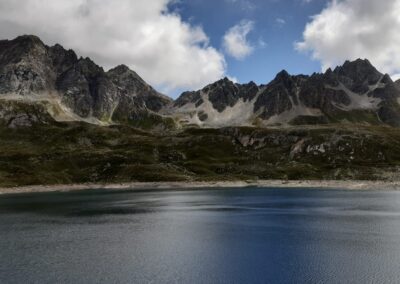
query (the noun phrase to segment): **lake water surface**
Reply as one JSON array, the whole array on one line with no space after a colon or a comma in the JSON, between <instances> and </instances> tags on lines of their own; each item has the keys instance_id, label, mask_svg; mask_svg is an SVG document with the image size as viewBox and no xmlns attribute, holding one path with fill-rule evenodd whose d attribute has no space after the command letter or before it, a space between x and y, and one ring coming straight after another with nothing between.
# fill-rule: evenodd
<instances>
[{"instance_id":1,"label":"lake water surface","mask_svg":"<svg viewBox=\"0 0 400 284\"><path fill-rule=\"evenodd\" d=\"M0 283L305 283L400 283L400 192L293 189L249 189L126 192L102 191L10 195L0 196Z\"/></svg>"}]
</instances>

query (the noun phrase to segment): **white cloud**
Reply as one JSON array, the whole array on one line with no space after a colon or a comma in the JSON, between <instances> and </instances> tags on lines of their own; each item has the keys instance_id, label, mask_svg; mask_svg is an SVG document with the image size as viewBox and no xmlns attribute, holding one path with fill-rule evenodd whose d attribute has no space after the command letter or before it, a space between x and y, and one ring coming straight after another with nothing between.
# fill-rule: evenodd
<instances>
[{"instance_id":1,"label":"white cloud","mask_svg":"<svg viewBox=\"0 0 400 284\"><path fill-rule=\"evenodd\" d=\"M239 81L236 77L228 76L227 76L229 80L233 82L234 83L239 83Z\"/></svg>"},{"instance_id":2,"label":"white cloud","mask_svg":"<svg viewBox=\"0 0 400 284\"><path fill-rule=\"evenodd\" d=\"M341 63L346 59L353 60L357 58L368 58L379 69L383 72L391 74L400 72L400 0L387 0L383 1L371 0L332 0L322 12L312 18L311 22L307 24L303 36L303 41L296 44L298 50L311 52L313 58L317 60L321 61L323 69L334 66Z\"/></svg>"},{"instance_id":3,"label":"white cloud","mask_svg":"<svg viewBox=\"0 0 400 284\"><path fill-rule=\"evenodd\" d=\"M168 11L167 7L173 0L59 0L55 1L45 0L26 0L22 1L8 0L0 0L0 34L2 38L12 38L21 34L36 34L49 44L59 43L68 48L74 49L83 56L89 56L107 68L123 63L131 67L150 83L167 90L182 88L196 89L223 76L226 68L223 54L209 45L209 40L202 28L183 22L178 14Z\"/></svg>"},{"instance_id":4,"label":"white cloud","mask_svg":"<svg viewBox=\"0 0 400 284\"><path fill-rule=\"evenodd\" d=\"M225 2L232 4L236 4L240 9L246 12L250 12L256 9L256 5L251 1L247 0L225 0Z\"/></svg>"},{"instance_id":5,"label":"white cloud","mask_svg":"<svg viewBox=\"0 0 400 284\"><path fill-rule=\"evenodd\" d=\"M258 42L258 48L262 49L268 46L268 45L265 41L263 37L259 37Z\"/></svg>"},{"instance_id":6,"label":"white cloud","mask_svg":"<svg viewBox=\"0 0 400 284\"><path fill-rule=\"evenodd\" d=\"M223 45L227 53L231 56L239 60L243 59L248 56L254 51L254 47L249 43L247 39L247 35L253 30L254 26L254 22L252 21L243 20L238 24L230 28L226 33L223 38Z\"/></svg>"},{"instance_id":7,"label":"white cloud","mask_svg":"<svg viewBox=\"0 0 400 284\"><path fill-rule=\"evenodd\" d=\"M282 18L276 18L276 23L280 26L282 26L286 24L286 21Z\"/></svg>"},{"instance_id":8,"label":"white cloud","mask_svg":"<svg viewBox=\"0 0 400 284\"><path fill-rule=\"evenodd\" d=\"M400 80L400 73L396 74L391 75L391 79L394 81Z\"/></svg>"}]
</instances>

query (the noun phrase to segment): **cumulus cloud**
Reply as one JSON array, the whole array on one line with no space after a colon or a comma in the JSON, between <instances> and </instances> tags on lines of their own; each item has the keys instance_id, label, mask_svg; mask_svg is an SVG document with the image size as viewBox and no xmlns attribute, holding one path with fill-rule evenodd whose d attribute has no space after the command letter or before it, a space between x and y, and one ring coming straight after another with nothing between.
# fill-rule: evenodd
<instances>
[{"instance_id":1,"label":"cumulus cloud","mask_svg":"<svg viewBox=\"0 0 400 284\"><path fill-rule=\"evenodd\" d=\"M0 0L0 37L12 38L22 34L36 34L49 44L59 43L68 48L74 49L83 56L89 56L99 63L107 68L123 63L130 66L149 82L165 90L171 90L181 88L198 88L223 76L225 72L225 62L223 54L208 44L209 40L201 27L191 25L183 21L179 15L168 10L168 6L173 0L56 0L26 0L22 1L8 0Z\"/></svg>"},{"instance_id":2,"label":"cumulus cloud","mask_svg":"<svg viewBox=\"0 0 400 284\"><path fill-rule=\"evenodd\" d=\"M223 45L227 53L231 56L239 60L243 59L248 56L254 51L254 47L251 45L247 39L247 35L253 30L254 26L254 22L252 21L243 20L238 24L230 28L226 33L223 38Z\"/></svg>"},{"instance_id":3,"label":"cumulus cloud","mask_svg":"<svg viewBox=\"0 0 400 284\"><path fill-rule=\"evenodd\" d=\"M332 0L321 13L313 17L311 21L306 26L303 36L303 41L296 44L296 48L301 51L310 52L314 59L321 61L323 69L337 65L348 59L353 60L357 58L368 58L376 67L382 71L393 75L400 72L400 0L387 0L383 1L371 0Z\"/></svg>"}]
</instances>

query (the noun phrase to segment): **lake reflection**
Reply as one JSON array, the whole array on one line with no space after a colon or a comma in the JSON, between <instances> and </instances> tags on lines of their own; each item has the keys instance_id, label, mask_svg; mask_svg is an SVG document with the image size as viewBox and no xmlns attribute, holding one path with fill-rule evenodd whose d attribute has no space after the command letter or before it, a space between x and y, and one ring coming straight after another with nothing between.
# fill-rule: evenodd
<instances>
[{"instance_id":1,"label":"lake reflection","mask_svg":"<svg viewBox=\"0 0 400 284\"><path fill-rule=\"evenodd\" d=\"M366 283L371 282L400 283L400 192L293 189L249 189L126 192L104 191L11 195L0 197L0 283L276 283Z\"/></svg>"}]
</instances>

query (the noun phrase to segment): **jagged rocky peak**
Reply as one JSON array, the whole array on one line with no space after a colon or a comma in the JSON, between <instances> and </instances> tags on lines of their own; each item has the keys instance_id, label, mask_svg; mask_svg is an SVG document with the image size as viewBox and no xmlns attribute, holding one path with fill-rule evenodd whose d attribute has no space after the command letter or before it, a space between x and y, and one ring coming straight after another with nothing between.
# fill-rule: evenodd
<instances>
[{"instance_id":1,"label":"jagged rocky peak","mask_svg":"<svg viewBox=\"0 0 400 284\"><path fill-rule=\"evenodd\" d=\"M120 86L126 87L130 89L131 90L140 87L145 88L148 90L152 89L137 73L132 70L127 66L123 64L121 64L112 69L110 69L107 73L112 79L114 82Z\"/></svg>"},{"instance_id":2,"label":"jagged rocky peak","mask_svg":"<svg viewBox=\"0 0 400 284\"><path fill-rule=\"evenodd\" d=\"M132 76L142 81L142 83L146 83L145 82L137 73L130 69L127 65L123 64L121 64L109 70L107 73L111 75L118 76L126 75L128 76Z\"/></svg>"},{"instance_id":3,"label":"jagged rocky peak","mask_svg":"<svg viewBox=\"0 0 400 284\"><path fill-rule=\"evenodd\" d=\"M203 126L219 127L230 126L235 126L252 125L248 121L253 115L253 109L252 105L255 98L260 91L260 87L252 81L246 84L242 84L236 83L226 77L197 91L185 92L174 102L171 109L167 109L167 113L175 118L183 124L195 124Z\"/></svg>"},{"instance_id":4,"label":"jagged rocky peak","mask_svg":"<svg viewBox=\"0 0 400 284\"><path fill-rule=\"evenodd\" d=\"M81 69L83 73L90 74L101 74L101 75L105 74L104 69L100 66L98 65L92 60L88 57L80 57L77 63L77 66Z\"/></svg>"},{"instance_id":5,"label":"jagged rocky peak","mask_svg":"<svg viewBox=\"0 0 400 284\"><path fill-rule=\"evenodd\" d=\"M282 81L289 80L291 79L291 75L285 70L281 70L283 71L278 72L276 76L275 77L274 81Z\"/></svg>"},{"instance_id":6,"label":"jagged rocky peak","mask_svg":"<svg viewBox=\"0 0 400 284\"><path fill-rule=\"evenodd\" d=\"M254 112L259 114L259 117L263 120L267 120L274 116L278 115L287 111L293 108L294 106L299 104L297 94L296 96L298 76L292 76L285 70L281 70L275 77L264 89L259 95L257 99L254 104Z\"/></svg>"},{"instance_id":7,"label":"jagged rocky peak","mask_svg":"<svg viewBox=\"0 0 400 284\"><path fill-rule=\"evenodd\" d=\"M89 58L83 58L81 57L62 73L58 75L56 86L57 90L61 96L63 104L72 109L75 113L84 118L91 117L101 120L109 120L116 100L117 94L116 89L107 77L103 69L97 65Z\"/></svg>"},{"instance_id":8,"label":"jagged rocky peak","mask_svg":"<svg viewBox=\"0 0 400 284\"><path fill-rule=\"evenodd\" d=\"M383 84L392 84L394 83L392 79L389 74L385 74L385 76L384 74L380 82Z\"/></svg>"},{"instance_id":9,"label":"jagged rocky peak","mask_svg":"<svg viewBox=\"0 0 400 284\"><path fill-rule=\"evenodd\" d=\"M305 81L306 81L311 77L307 75L292 75L285 70L283 70L278 73L277 74L273 80L266 85L268 87L281 85L282 87L291 88L295 87L295 86L300 84ZM313 74L313 76L321 77L321 74Z\"/></svg>"},{"instance_id":10,"label":"jagged rocky peak","mask_svg":"<svg viewBox=\"0 0 400 284\"><path fill-rule=\"evenodd\" d=\"M195 104L196 107L200 105L204 102L200 94L200 91L188 91L183 93L174 101L173 106L174 108L178 108L191 104Z\"/></svg>"},{"instance_id":11,"label":"jagged rocky peak","mask_svg":"<svg viewBox=\"0 0 400 284\"><path fill-rule=\"evenodd\" d=\"M283 70L278 73L277 74L275 77L267 86L273 86L282 85L282 87L291 88L295 87L294 86L301 76L293 76L289 74L286 70Z\"/></svg>"},{"instance_id":12,"label":"jagged rocky peak","mask_svg":"<svg viewBox=\"0 0 400 284\"><path fill-rule=\"evenodd\" d=\"M226 107L235 105L239 98L238 94L239 92L239 87L234 83L226 77L206 87L203 92L208 94L208 98L209 100L217 111L220 112L225 111Z\"/></svg>"},{"instance_id":13,"label":"jagged rocky peak","mask_svg":"<svg viewBox=\"0 0 400 284\"><path fill-rule=\"evenodd\" d=\"M369 86L377 84L382 79L383 75L371 64L369 60L365 59L358 59L354 61L347 61L341 66L335 68L334 72L338 80L351 90L355 92L364 92L368 91Z\"/></svg>"},{"instance_id":14,"label":"jagged rocky peak","mask_svg":"<svg viewBox=\"0 0 400 284\"><path fill-rule=\"evenodd\" d=\"M357 59L353 61L351 61L347 60L342 66L339 66L335 68L334 72L340 75L344 75L350 77L368 77L381 75L381 74L371 63L368 59Z\"/></svg>"},{"instance_id":15,"label":"jagged rocky peak","mask_svg":"<svg viewBox=\"0 0 400 284\"><path fill-rule=\"evenodd\" d=\"M1 58L3 64L11 61L15 62L19 60L23 57L31 55L32 56L37 56L46 53L46 47L44 43L37 36L29 35L24 35L16 38L12 40L4 40L0 41L0 51L2 55Z\"/></svg>"},{"instance_id":16,"label":"jagged rocky peak","mask_svg":"<svg viewBox=\"0 0 400 284\"><path fill-rule=\"evenodd\" d=\"M204 99L208 100L212 103L214 108L221 112L229 105L235 104L238 99L239 88L237 84L226 77L208 85L202 89L197 91L187 92L182 93L180 97L174 102L174 107L181 107L188 104L194 104L197 108L204 103Z\"/></svg>"},{"instance_id":17,"label":"jagged rocky peak","mask_svg":"<svg viewBox=\"0 0 400 284\"><path fill-rule=\"evenodd\" d=\"M56 68L57 75L59 75L69 69L77 63L78 59L77 55L76 54L73 50L67 50L63 48L60 44L55 44L55 45L49 48L48 49L49 54L53 62L54 67Z\"/></svg>"},{"instance_id":18,"label":"jagged rocky peak","mask_svg":"<svg viewBox=\"0 0 400 284\"><path fill-rule=\"evenodd\" d=\"M124 64L120 64L113 68L108 71L110 73L120 74L129 73L127 72L132 73L132 72L135 73L137 75L134 71L131 70L128 66Z\"/></svg>"},{"instance_id":19,"label":"jagged rocky peak","mask_svg":"<svg viewBox=\"0 0 400 284\"><path fill-rule=\"evenodd\" d=\"M223 112L227 107L232 107L241 99L246 102L254 99L260 88L253 82L249 82L248 84L241 84L235 83L226 77L218 81L205 87L205 88L201 90L201 93L205 94L207 98L211 103L214 109L215 109L219 112ZM190 96L199 102L202 100L199 97L199 93L184 93L185 96L189 95Z\"/></svg>"},{"instance_id":20,"label":"jagged rocky peak","mask_svg":"<svg viewBox=\"0 0 400 284\"><path fill-rule=\"evenodd\" d=\"M0 94L24 95L28 95L32 93L41 93L53 89L55 79L55 75L53 71L52 61L48 53L47 47L38 37L29 35L17 37L13 40L6 40L0 41Z\"/></svg>"},{"instance_id":21,"label":"jagged rocky peak","mask_svg":"<svg viewBox=\"0 0 400 284\"><path fill-rule=\"evenodd\" d=\"M152 87L143 80L136 72L132 70L127 66L122 64L115 67L107 72L107 74L118 88L122 98L126 101L128 100L132 101L133 99L136 100L136 105L140 104L146 108L150 109L151 111L158 112L167 105L172 103L172 99L158 92Z\"/></svg>"}]
</instances>

